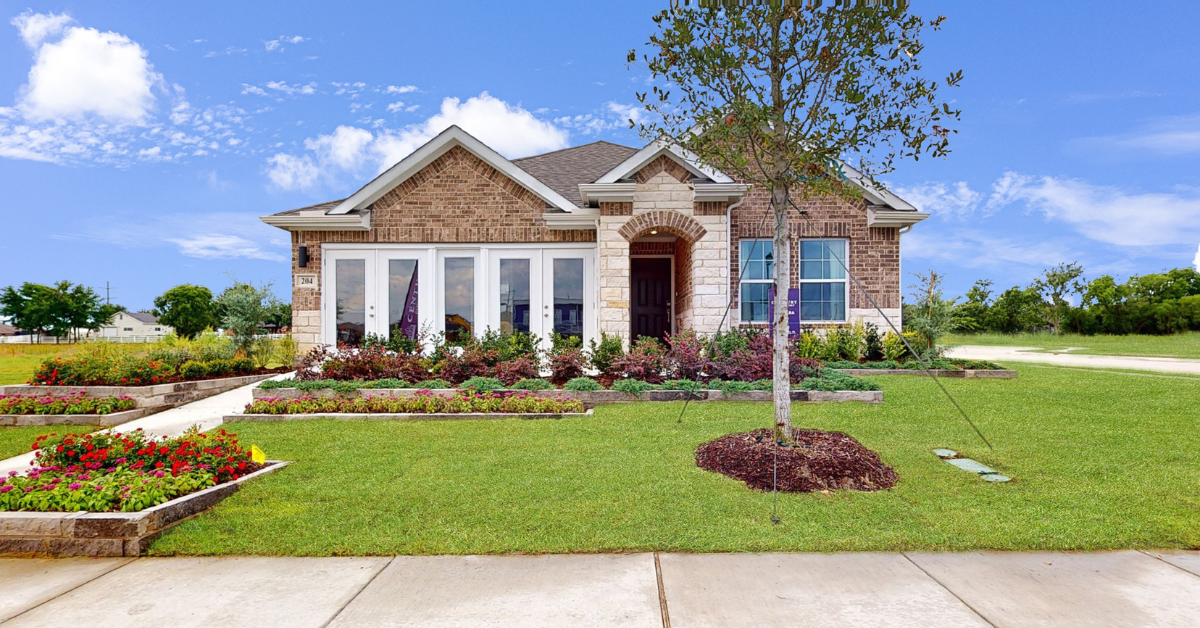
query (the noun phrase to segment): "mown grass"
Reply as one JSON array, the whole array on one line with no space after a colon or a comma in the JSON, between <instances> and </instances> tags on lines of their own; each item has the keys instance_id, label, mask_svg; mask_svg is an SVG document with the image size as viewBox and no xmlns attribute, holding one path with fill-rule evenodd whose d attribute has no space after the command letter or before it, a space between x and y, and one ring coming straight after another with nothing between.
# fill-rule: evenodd
<instances>
[{"instance_id":1,"label":"mown grass","mask_svg":"<svg viewBox=\"0 0 1200 628\"><path fill-rule=\"evenodd\" d=\"M39 435L55 433L59 434L76 433L88 433L98 428L87 426L49 426L27 427L0 426L0 460L27 453L31 450L32 443Z\"/></svg>"},{"instance_id":2,"label":"mown grass","mask_svg":"<svg viewBox=\"0 0 1200 628\"><path fill-rule=\"evenodd\" d=\"M948 346L971 345L1037 347L1047 351L1061 350L1069 347L1084 348L1071 353L1089 354L1189 358L1200 358L1200 332L1187 332L1168 336L1137 335L1115 336L1106 335L1086 336L1071 334L1028 333L1024 334L961 334L948 336L942 343Z\"/></svg>"},{"instance_id":3,"label":"mown grass","mask_svg":"<svg viewBox=\"0 0 1200 628\"><path fill-rule=\"evenodd\" d=\"M313 555L468 554L645 551L716 551L1081 550L1200 547L1200 431L1195 428L1195 400L1200 397L1200 381L1018 366L1019 381L949 380L945 382L997 448L989 452L926 377L876 377L887 398L883 405L843 404L795 405L795 424L849 433L880 454L902 478L895 489L875 493L779 494L779 526L771 523L773 496L694 466L694 448L721 435L771 424L771 410L766 404L693 403L679 423L680 404L639 403L598 407L593 418L550 421L353 422L247 423L230 426L273 458L297 461L292 466L251 483L213 510L168 532L150 548L155 555ZM953 447L1016 478L1009 484L986 483L935 458L931 448Z\"/></svg>"}]
</instances>

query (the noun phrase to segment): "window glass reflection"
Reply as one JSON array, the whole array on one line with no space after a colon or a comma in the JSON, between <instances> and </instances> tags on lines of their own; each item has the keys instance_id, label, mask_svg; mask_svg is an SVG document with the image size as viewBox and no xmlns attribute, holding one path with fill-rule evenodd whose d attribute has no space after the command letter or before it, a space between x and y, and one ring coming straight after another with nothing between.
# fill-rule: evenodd
<instances>
[{"instance_id":1,"label":"window glass reflection","mask_svg":"<svg viewBox=\"0 0 1200 628\"><path fill-rule=\"evenodd\" d=\"M445 336L447 341L459 342L470 337L473 331L474 311L474 258L449 258L445 259L445 301Z\"/></svg>"},{"instance_id":2,"label":"window glass reflection","mask_svg":"<svg viewBox=\"0 0 1200 628\"><path fill-rule=\"evenodd\" d=\"M583 302L584 298L583 259L570 259L560 258L553 261L554 304L554 332L564 336L575 336L583 339Z\"/></svg>"},{"instance_id":3,"label":"window glass reflection","mask_svg":"<svg viewBox=\"0 0 1200 628\"><path fill-rule=\"evenodd\" d=\"M504 333L520 332L529 334L530 328L530 259L501 259L499 263L500 275L499 298L500 322L500 331Z\"/></svg>"},{"instance_id":4,"label":"window glass reflection","mask_svg":"<svg viewBox=\"0 0 1200 628\"><path fill-rule=\"evenodd\" d=\"M365 333L365 272L366 262L361 259L344 259L335 261L335 295L337 342L358 345Z\"/></svg>"}]
</instances>

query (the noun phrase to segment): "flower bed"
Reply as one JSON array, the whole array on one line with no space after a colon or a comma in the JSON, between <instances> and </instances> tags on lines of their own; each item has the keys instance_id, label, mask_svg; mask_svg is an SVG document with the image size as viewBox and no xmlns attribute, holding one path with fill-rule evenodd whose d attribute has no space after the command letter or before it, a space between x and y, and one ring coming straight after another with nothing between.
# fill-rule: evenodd
<instances>
[{"instance_id":1,"label":"flower bed","mask_svg":"<svg viewBox=\"0 0 1200 628\"><path fill-rule=\"evenodd\" d=\"M175 364L168 361L133 355L124 355L114 359L97 358L88 356L73 358L56 358L43 362L35 371L30 381L33 386L59 387L64 386L143 386L172 383L199 381L239 376L281 373L291 369L284 367L272 369L257 368L249 358L217 359L201 362L193 360Z\"/></svg>"},{"instance_id":2,"label":"flower bed","mask_svg":"<svg viewBox=\"0 0 1200 628\"><path fill-rule=\"evenodd\" d=\"M104 415L131 410L136 407L136 401L128 395L113 397L91 398L84 392L75 392L68 396L61 397L34 395L8 395L0 394L0 414L19 415Z\"/></svg>"},{"instance_id":3,"label":"flower bed","mask_svg":"<svg viewBox=\"0 0 1200 628\"><path fill-rule=\"evenodd\" d=\"M936 377L961 378L1017 379L1017 372L988 361L937 358L927 363L930 372ZM927 375L916 361L900 362L891 361L863 362L838 361L825 363L825 367L850 375Z\"/></svg>"},{"instance_id":4,"label":"flower bed","mask_svg":"<svg viewBox=\"0 0 1200 628\"><path fill-rule=\"evenodd\" d=\"M560 397L540 396L525 392L503 392L481 393L469 391L459 394L442 395L426 391L419 391L411 397L380 396L358 397L303 397L292 399L275 398L257 399L245 407L246 415L343 414L549 414L582 413L586 410L581 400Z\"/></svg>"}]
</instances>

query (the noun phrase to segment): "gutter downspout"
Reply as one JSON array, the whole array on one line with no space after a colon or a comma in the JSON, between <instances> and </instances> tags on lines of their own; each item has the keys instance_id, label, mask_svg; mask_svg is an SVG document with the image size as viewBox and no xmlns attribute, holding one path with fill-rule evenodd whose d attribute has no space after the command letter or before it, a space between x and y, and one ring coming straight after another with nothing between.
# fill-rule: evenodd
<instances>
[{"instance_id":1,"label":"gutter downspout","mask_svg":"<svg viewBox=\"0 0 1200 628\"><path fill-rule=\"evenodd\" d=\"M732 217L733 211L741 206L746 201L746 195L750 192L750 188L747 189L735 204L727 206L727 245L726 249L727 255L726 263L727 277L726 283L727 291L727 308L732 302L732 291L734 288L731 275L729 271L732 267L731 261L732 247ZM733 322L732 317L728 317L728 330L732 329Z\"/></svg>"}]
</instances>

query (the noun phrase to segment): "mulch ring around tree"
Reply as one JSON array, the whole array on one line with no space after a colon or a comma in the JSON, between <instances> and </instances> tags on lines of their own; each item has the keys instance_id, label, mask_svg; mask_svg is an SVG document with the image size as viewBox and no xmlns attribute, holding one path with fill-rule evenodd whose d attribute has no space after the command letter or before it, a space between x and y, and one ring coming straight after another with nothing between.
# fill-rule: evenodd
<instances>
[{"instance_id":1,"label":"mulch ring around tree","mask_svg":"<svg viewBox=\"0 0 1200 628\"><path fill-rule=\"evenodd\" d=\"M872 491L890 488L899 480L893 468L882 463L878 455L845 433L793 428L795 446L777 446L770 428L728 435L701 445L696 452L696 464L701 468L723 474L745 482L751 488L768 491L773 488L773 471L777 471L777 490L789 492L805 492L846 489Z\"/></svg>"}]
</instances>

